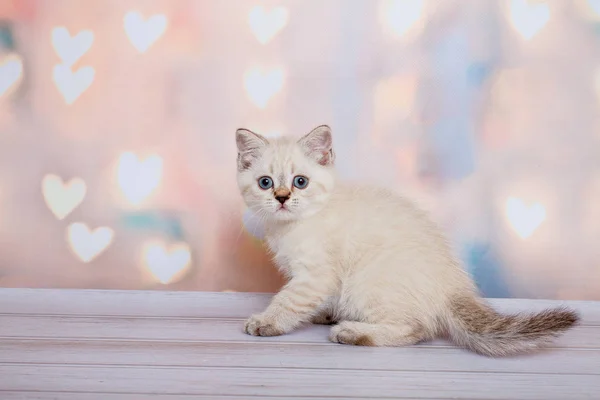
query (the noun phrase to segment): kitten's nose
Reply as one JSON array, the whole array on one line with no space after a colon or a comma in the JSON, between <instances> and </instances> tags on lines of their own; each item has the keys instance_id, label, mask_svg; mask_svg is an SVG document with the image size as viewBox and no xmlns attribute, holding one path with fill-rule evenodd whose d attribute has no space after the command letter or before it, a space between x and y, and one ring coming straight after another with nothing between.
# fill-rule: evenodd
<instances>
[{"instance_id":1,"label":"kitten's nose","mask_svg":"<svg viewBox=\"0 0 600 400\"><path fill-rule=\"evenodd\" d=\"M289 196L276 196L276 199L282 204L284 204L289 198Z\"/></svg>"},{"instance_id":2,"label":"kitten's nose","mask_svg":"<svg viewBox=\"0 0 600 400\"><path fill-rule=\"evenodd\" d=\"M274 191L274 195L277 200L282 204L283 204L289 199L291 194L288 188L279 188Z\"/></svg>"}]
</instances>

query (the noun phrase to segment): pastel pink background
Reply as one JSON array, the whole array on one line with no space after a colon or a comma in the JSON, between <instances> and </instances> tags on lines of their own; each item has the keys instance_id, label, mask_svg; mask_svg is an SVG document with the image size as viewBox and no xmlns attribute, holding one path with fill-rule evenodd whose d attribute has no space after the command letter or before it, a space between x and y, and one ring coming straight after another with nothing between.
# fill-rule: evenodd
<instances>
[{"instance_id":1,"label":"pastel pink background","mask_svg":"<svg viewBox=\"0 0 600 400\"><path fill-rule=\"evenodd\" d=\"M10 87L0 94L0 286L139 289L275 291L282 283L260 242L258 221L246 213L235 184L235 129L243 126L268 135L299 135L324 122L333 128L338 164L344 178L380 183L411 195L439 221L487 296L600 299L600 230L599 39L600 3L592 0L511 1L449 0L445 1L275 0L254 1L180 0L13 0L0 3L0 24L12 32L14 48L0 45L0 82ZM64 26L72 37L86 29L93 33L92 45L69 66L70 81L55 82L53 67L67 64L58 54L78 49L70 39L53 45L54 28ZM64 188L44 199L43 179L48 174L85 181L85 197L62 219L58 219L47 204L66 205L76 195ZM99 237L88 233L68 238L70 224L109 228L114 233L111 242L103 246ZM83 87L76 76L86 66L95 69L92 83L69 105L61 92ZM18 57L22 62L21 78L11 85L7 61ZM125 16L136 9L144 19L126 28ZM155 224L153 228L130 223L135 212ZM129 165L121 158L124 152L134 152L140 162ZM143 162L149 155L160 161L158 171ZM157 225L159 221L177 225L180 235ZM134 205L125 195L127 188L142 200ZM150 45L141 53L133 44L136 40ZM149 241L157 243L152 252L143 252ZM90 262L82 262L82 254L96 254ZM147 22L154 14L166 24ZM177 244L188 249L176 254Z\"/></svg>"}]
</instances>

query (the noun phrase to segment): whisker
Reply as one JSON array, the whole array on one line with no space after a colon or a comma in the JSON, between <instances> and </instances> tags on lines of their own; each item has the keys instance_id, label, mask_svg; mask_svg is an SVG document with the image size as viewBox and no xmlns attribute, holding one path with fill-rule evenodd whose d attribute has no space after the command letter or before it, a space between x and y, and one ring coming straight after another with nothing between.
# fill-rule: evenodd
<instances>
[{"instance_id":1,"label":"whisker","mask_svg":"<svg viewBox=\"0 0 600 400\"><path fill-rule=\"evenodd\" d=\"M243 232L245 228L244 219L243 221L243 216L242 214L242 219L240 222L240 229L235 241L234 242L234 247L237 247L238 244ZM260 209L256 211L252 212L253 211L249 209L247 209L251 211L251 213L248 219L249 222L253 219L260 210Z\"/></svg>"}]
</instances>

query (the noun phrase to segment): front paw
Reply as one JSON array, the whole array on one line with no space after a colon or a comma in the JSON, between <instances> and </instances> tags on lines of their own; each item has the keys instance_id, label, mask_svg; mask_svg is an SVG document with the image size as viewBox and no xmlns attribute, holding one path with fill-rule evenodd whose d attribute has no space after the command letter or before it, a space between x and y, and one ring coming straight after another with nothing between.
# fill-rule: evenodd
<instances>
[{"instance_id":1,"label":"front paw","mask_svg":"<svg viewBox=\"0 0 600 400\"><path fill-rule=\"evenodd\" d=\"M262 314L257 314L250 317L246 322L244 328L244 332L250 335L257 336L276 336L281 335L285 332L276 322L273 318L268 318Z\"/></svg>"}]
</instances>

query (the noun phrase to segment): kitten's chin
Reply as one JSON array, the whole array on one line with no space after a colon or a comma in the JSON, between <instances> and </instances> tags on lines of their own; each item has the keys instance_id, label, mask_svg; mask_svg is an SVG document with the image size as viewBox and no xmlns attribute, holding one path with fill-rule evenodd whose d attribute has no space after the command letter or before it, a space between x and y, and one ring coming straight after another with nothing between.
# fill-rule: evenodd
<instances>
[{"instance_id":1,"label":"kitten's chin","mask_svg":"<svg viewBox=\"0 0 600 400\"><path fill-rule=\"evenodd\" d=\"M294 221L302 218L302 216L298 214L297 213L287 209L278 209L270 214L270 218L275 221Z\"/></svg>"},{"instance_id":2,"label":"kitten's chin","mask_svg":"<svg viewBox=\"0 0 600 400\"><path fill-rule=\"evenodd\" d=\"M302 220L313 216L317 214L323 207L309 207L311 208L301 210L279 209L270 213L269 218L274 221L281 222L290 222Z\"/></svg>"}]
</instances>

